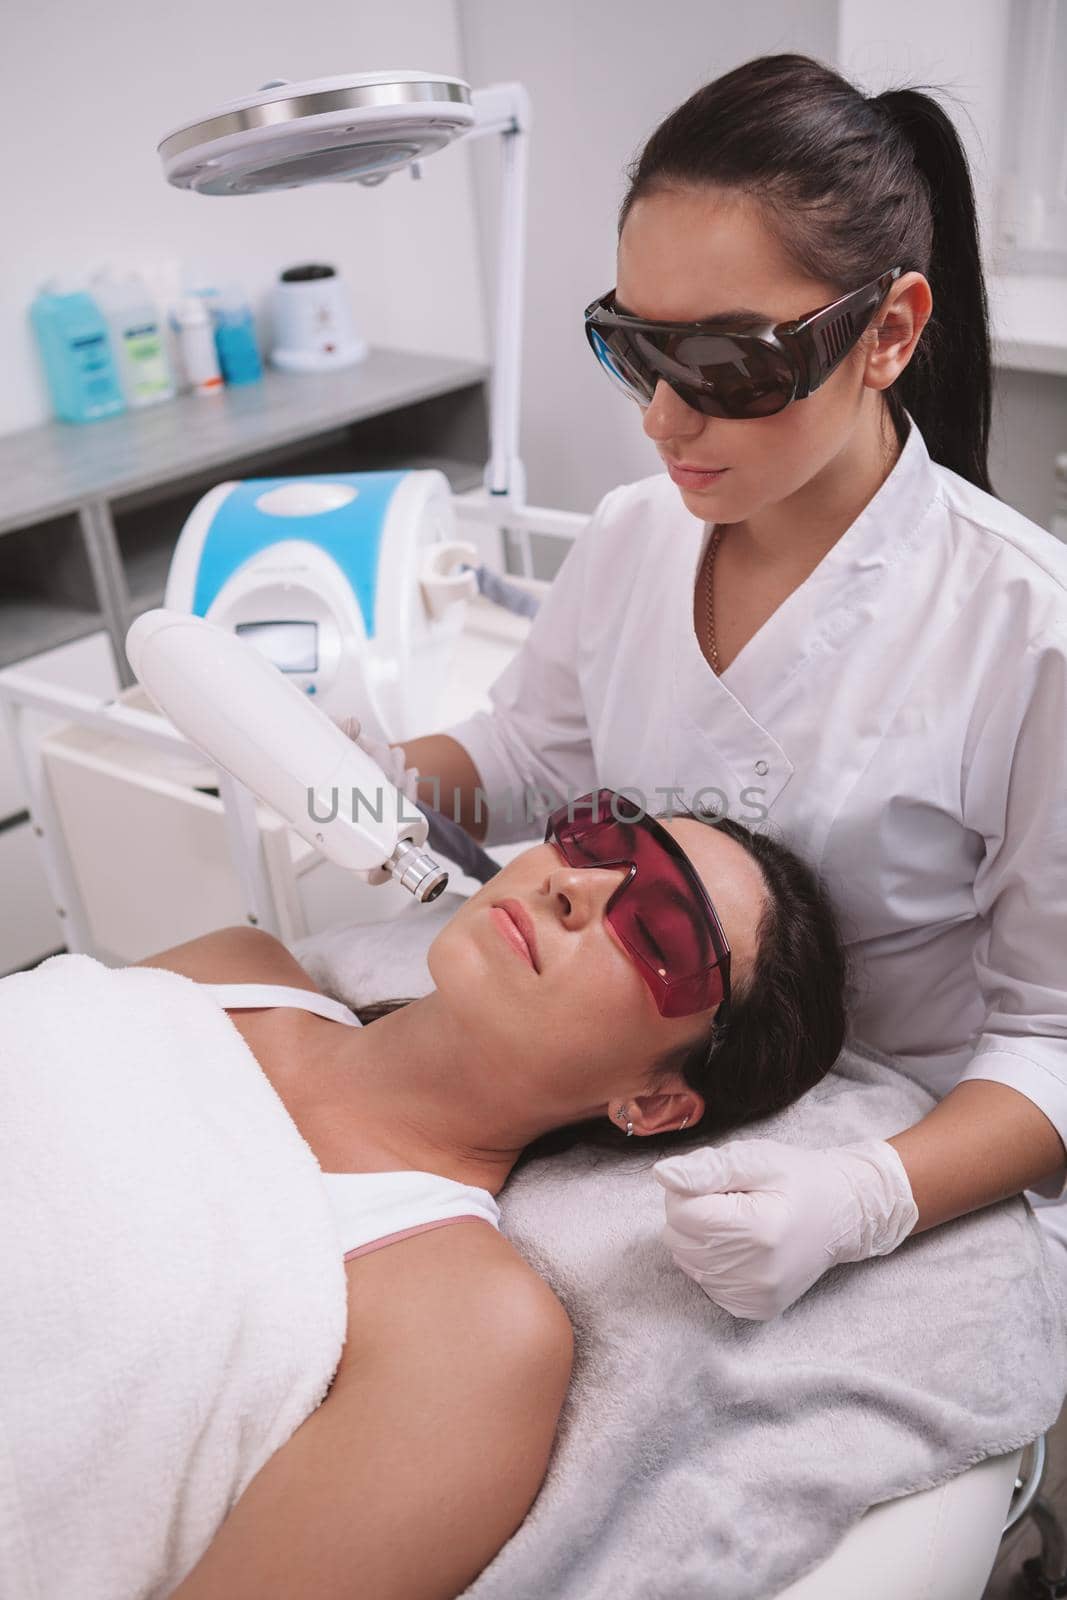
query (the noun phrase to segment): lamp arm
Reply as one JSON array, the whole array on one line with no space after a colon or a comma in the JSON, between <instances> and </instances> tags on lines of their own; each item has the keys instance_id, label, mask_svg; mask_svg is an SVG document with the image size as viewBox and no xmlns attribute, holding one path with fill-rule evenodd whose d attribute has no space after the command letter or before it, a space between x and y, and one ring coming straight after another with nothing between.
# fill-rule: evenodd
<instances>
[{"instance_id":1,"label":"lamp arm","mask_svg":"<svg viewBox=\"0 0 1067 1600\"><path fill-rule=\"evenodd\" d=\"M498 498L501 510L510 505L520 510L526 503L525 469L519 453L523 289L526 246L526 213L528 150L532 114L528 93L520 82L508 82L470 91L477 121L464 138L472 139L494 132L502 137L503 170L502 174L493 370L491 385L490 456L483 481L490 496ZM525 575L532 576L528 542L523 544Z\"/></svg>"}]
</instances>

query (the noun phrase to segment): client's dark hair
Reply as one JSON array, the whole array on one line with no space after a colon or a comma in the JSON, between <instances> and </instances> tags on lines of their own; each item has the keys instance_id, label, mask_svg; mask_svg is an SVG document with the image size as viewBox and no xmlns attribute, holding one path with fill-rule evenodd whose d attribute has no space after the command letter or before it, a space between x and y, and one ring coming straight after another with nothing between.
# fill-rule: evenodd
<instances>
[{"instance_id":1,"label":"client's dark hair","mask_svg":"<svg viewBox=\"0 0 1067 1600\"><path fill-rule=\"evenodd\" d=\"M603 1115L549 1131L525 1146L512 1172L529 1161L583 1143L614 1150L661 1152L698 1134L711 1137L788 1107L825 1076L842 1050L847 1024L848 959L830 898L818 875L794 852L767 833L755 832L733 818L699 818L741 844L759 866L768 894L757 928L757 954L748 977L732 983L729 1016L724 1024L711 1023L707 1035L694 1046L669 1053L655 1063L649 1092L656 1093L656 1082L679 1076L704 1099L705 1115L682 1129L635 1138Z\"/></svg>"},{"instance_id":2,"label":"client's dark hair","mask_svg":"<svg viewBox=\"0 0 1067 1600\"><path fill-rule=\"evenodd\" d=\"M728 1020L723 1024L712 1023L700 1043L664 1056L653 1066L653 1083L679 1076L704 1099L705 1114L682 1130L631 1138L603 1114L547 1131L524 1148L512 1169L513 1173L532 1160L583 1144L630 1153L663 1151L698 1134L709 1137L769 1115L793 1103L827 1073L842 1050L847 1027L848 960L829 896L815 871L770 834L754 832L734 819L693 817L717 828L743 846L758 864L766 889L766 901L757 929L757 954L748 977L733 982ZM387 1001L356 1008L361 1021L368 1024L408 1001Z\"/></svg>"}]
</instances>

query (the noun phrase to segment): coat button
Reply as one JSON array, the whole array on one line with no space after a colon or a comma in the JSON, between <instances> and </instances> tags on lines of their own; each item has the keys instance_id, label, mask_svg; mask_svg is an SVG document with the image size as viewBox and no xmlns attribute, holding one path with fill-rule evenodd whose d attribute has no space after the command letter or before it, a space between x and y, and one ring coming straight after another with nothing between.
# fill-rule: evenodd
<instances>
[{"instance_id":1,"label":"coat button","mask_svg":"<svg viewBox=\"0 0 1067 1600\"><path fill-rule=\"evenodd\" d=\"M755 765L755 769L756 773L762 776L768 772L768 763L764 760L758 760Z\"/></svg>"}]
</instances>

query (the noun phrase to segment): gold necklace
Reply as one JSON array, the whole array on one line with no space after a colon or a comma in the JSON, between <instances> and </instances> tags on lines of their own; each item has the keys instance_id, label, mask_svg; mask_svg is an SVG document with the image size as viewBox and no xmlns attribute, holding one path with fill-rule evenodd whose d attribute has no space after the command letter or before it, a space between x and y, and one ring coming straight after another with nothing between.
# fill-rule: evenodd
<instances>
[{"instance_id":1,"label":"gold necklace","mask_svg":"<svg viewBox=\"0 0 1067 1600\"><path fill-rule=\"evenodd\" d=\"M713 529L706 560L706 604L707 640L712 668L715 673L719 673L719 665L713 606L713 567L723 525L718 525Z\"/></svg>"}]
</instances>

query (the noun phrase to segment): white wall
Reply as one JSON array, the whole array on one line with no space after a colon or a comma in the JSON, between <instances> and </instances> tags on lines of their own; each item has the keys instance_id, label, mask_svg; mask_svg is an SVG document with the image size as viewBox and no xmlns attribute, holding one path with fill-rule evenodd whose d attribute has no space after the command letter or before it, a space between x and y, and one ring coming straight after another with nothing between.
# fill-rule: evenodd
<instances>
[{"instance_id":1,"label":"white wall","mask_svg":"<svg viewBox=\"0 0 1067 1600\"><path fill-rule=\"evenodd\" d=\"M1008 36L1009 0L895 0L892 9L870 4L870 0L840 0L837 68L869 96L891 88L908 87L933 90L955 124L965 148L972 171L987 271L1000 271L999 253L994 248L993 225L1002 128L1002 70Z\"/></svg>"},{"instance_id":2,"label":"white wall","mask_svg":"<svg viewBox=\"0 0 1067 1600\"><path fill-rule=\"evenodd\" d=\"M966 149L974 183L993 326L999 325L996 274L1003 270L1004 251L996 245L995 218L1006 103L1003 77L1012 0L899 0L889 9L865 0L840 0L838 68L871 95L899 85L946 91L938 96L952 117ZM991 481L997 495L1043 527L1051 527L1056 495L1054 463L1057 453L1067 450L1067 379L1042 373L998 369L995 380L989 459Z\"/></svg>"},{"instance_id":3,"label":"white wall","mask_svg":"<svg viewBox=\"0 0 1067 1600\"><path fill-rule=\"evenodd\" d=\"M541 0L535 5L501 4L499 0L457 0L468 79L474 84L518 77L529 90L533 107L525 309L521 443L531 503L588 512L610 487L662 469L662 462L643 432L638 408L611 389L589 351L583 328L584 306L615 282L616 215L625 191L625 167L664 116L704 83L757 54L795 50L833 60L837 34L837 0L807 0L739 6L724 0L614 0L610 6L576 4L574 0ZM489 148L473 149L481 224L491 223L497 168ZM483 237L487 279L492 275L495 231Z\"/></svg>"},{"instance_id":4,"label":"white wall","mask_svg":"<svg viewBox=\"0 0 1067 1600\"><path fill-rule=\"evenodd\" d=\"M280 269L305 259L337 264L349 284L358 324L372 343L485 360L488 354L470 160L474 146L449 148L424 165L421 181L397 174L378 187L322 186L262 196L211 198L177 190L165 184L155 148L165 132L275 78L300 78L401 66L465 76L454 4L437 0L406 0L402 6L354 6L346 0L316 0L312 6L277 0L187 0L178 9L147 0L105 0L88 7L61 0L39 0L9 11L4 27L4 91L0 101L0 134L5 150L0 239L0 433L31 426L51 414L26 311L41 280L60 269L91 267L108 258L160 271L169 260L186 259L245 284L258 311Z\"/></svg>"},{"instance_id":5,"label":"white wall","mask_svg":"<svg viewBox=\"0 0 1067 1600\"><path fill-rule=\"evenodd\" d=\"M326 186L270 196L212 199L168 188L154 149L169 128L269 79L403 65L455 73L475 86L517 77L528 87L533 105L524 319L521 447L532 502L587 512L611 486L660 469L635 407L611 391L589 354L581 324L585 303L615 280L615 215L625 188L624 168L659 121L701 84L756 54L794 49L835 63L870 93L905 81L944 86L974 168L984 232L988 237L1000 136L1000 65L1010 0L902 0L890 9L863 0L768 0L742 7L719 0L617 0L608 8L562 0L412 0L386 10L321 0L310 10L277 0L188 0L180 12L141 0L103 0L94 9L42 0L7 26L0 128L7 150L0 218L0 432L33 425L49 413L25 310L40 280L59 267L115 258L148 265L185 257L242 280L259 302L283 266L316 257L336 262L346 275L361 326L372 342L486 360L491 356L500 166L495 139L449 149L425 163L420 183L401 175L374 189ZM1002 496L1044 525L1051 519L1054 452L1067 446L1067 382L1038 375L1008 374L999 379L992 460L994 482Z\"/></svg>"}]
</instances>

